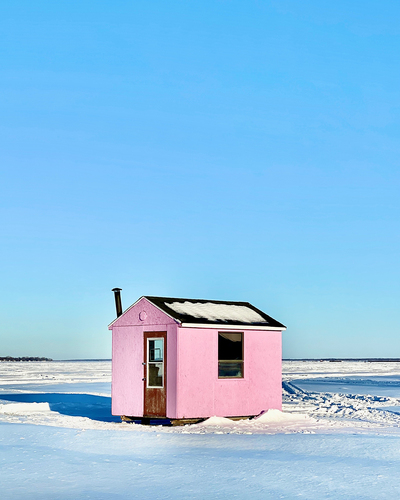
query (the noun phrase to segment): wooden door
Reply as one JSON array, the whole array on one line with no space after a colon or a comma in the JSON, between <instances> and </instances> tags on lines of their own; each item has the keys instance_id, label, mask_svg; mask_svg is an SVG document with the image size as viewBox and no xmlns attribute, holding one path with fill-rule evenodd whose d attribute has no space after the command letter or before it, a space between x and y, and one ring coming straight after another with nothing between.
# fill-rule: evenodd
<instances>
[{"instance_id":1,"label":"wooden door","mask_svg":"<svg viewBox=\"0 0 400 500\"><path fill-rule=\"evenodd\" d=\"M144 387L144 416L149 416L166 417L166 362L167 358L166 345L167 332L144 332L144 364L145 368Z\"/></svg>"}]
</instances>

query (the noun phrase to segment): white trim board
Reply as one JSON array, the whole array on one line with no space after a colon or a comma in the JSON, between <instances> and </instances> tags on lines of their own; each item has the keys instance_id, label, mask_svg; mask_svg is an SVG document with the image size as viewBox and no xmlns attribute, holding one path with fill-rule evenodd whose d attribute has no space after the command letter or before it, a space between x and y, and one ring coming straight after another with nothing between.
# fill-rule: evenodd
<instances>
[{"instance_id":1,"label":"white trim board","mask_svg":"<svg viewBox=\"0 0 400 500\"><path fill-rule=\"evenodd\" d=\"M245 325L234 325L212 324L208 324L186 323L182 323L177 327L188 328L201 328L208 329L213 328L211 329L228 330L254 330L277 331L282 331L286 330L286 327L273 327L267 326Z\"/></svg>"}]
</instances>

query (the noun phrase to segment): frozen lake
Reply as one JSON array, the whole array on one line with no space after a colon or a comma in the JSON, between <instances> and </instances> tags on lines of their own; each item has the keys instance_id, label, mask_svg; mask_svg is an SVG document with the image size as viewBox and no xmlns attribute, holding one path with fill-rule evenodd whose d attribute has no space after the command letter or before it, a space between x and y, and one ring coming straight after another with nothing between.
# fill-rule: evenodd
<instances>
[{"instance_id":1,"label":"frozen lake","mask_svg":"<svg viewBox=\"0 0 400 500\"><path fill-rule=\"evenodd\" d=\"M293 380L292 383L303 390L309 392L324 392L348 394L374 395L379 396L386 396L394 398L400 398L400 378L397 376L383 376L367 377L354 378L346 377L339 379L334 378L328 379L321 379L315 378L307 380Z\"/></svg>"},{"instance_id":2,"label":"frozen lake","mask_svg":"<svg viewBox=\"0 0 400 500\"><path fill-rule=\"evenodd\" d=\"M1 499L126 499L130 498L151 499L223 499L228 498L281 499L396 499L400 498L400 416L384 408L400 406L398 387L400 380L400 366L395 364L283 362L283 412L268 412L259 419L237 422L221 418L212 418L203 424L174 428L145 426L121 423L110 412L111 362L0 363L0 478L2 486Z\"/></svg>"}]
</instances>

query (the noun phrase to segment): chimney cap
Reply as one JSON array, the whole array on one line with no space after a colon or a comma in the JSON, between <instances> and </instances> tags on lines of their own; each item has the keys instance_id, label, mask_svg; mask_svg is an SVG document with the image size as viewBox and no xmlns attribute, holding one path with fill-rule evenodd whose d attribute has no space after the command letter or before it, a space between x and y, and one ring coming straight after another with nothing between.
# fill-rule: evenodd
<instances>
[{"instance_id":1,"label":"chimney cap","mask_svg":"<svg viewBox=\"0 0 400 500\"><path fill-rule=\"evenodd\" d=\"M123 290L120 288L113 288L112 290L113 292Z\"/></svg>"}]
</instances>

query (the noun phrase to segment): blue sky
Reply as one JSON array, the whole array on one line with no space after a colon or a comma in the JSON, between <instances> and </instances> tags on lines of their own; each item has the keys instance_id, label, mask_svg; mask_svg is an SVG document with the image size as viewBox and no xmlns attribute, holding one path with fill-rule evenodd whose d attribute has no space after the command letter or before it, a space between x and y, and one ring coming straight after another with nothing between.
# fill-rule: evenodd
<instances>
[{"instance_id":1,"label":"blue sky","mask_svg":"<svg viewBox=\"0 0 400 500\"><path fill-rule=\"evenodd\" d=\"M124 308L143 295L153 295L249 301L288 326L284 339L283 357L400 357L400 270L399 266L400 110L400 3L393 1L206 1L92 1L14 1L0 7L0 91L1 343L1 355L35 355L56 358L110 358L112 341L107 326L116 316L111 288L121 287Z\"/></svg>"}]
</instances>

